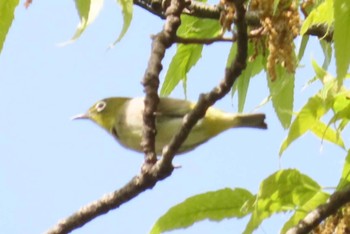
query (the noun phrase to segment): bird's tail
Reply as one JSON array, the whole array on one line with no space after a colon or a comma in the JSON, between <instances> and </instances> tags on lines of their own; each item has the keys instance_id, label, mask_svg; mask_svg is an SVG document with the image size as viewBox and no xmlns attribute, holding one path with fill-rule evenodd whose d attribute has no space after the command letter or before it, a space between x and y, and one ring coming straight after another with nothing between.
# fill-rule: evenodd
<instances>
[{"instance_id":1,"label":"bird's tail","mask_svg":"<svg viewBox=\"0 0 350 234\"><path fill-rule=\"evenodd\" d=\"M267 129L267 124L264 122L265 118L265 114L259 113L255 114L240 114L235 117L235 119L237 122L234 127L249 127L254 128Z\"/></svg>"}]
</instances>

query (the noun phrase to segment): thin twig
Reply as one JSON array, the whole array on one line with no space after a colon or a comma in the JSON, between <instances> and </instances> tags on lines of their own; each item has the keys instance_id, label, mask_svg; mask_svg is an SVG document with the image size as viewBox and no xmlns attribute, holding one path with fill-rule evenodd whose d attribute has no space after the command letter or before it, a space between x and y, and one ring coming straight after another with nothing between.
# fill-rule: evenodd
<instances>
[{"instance_id":1,"label":"thin twig","mask_svg":"<svg viewBox=\"0 0 350 234\"><path fill-rule=\"evenodd\" d=\"M182 44L202 44L209 45L216 42L234 42L236 41L236 37L230 38L225 38L221 36L210 38L186 38L177 36L175 39L175 42Z\"/></svg>"}]
</instances>

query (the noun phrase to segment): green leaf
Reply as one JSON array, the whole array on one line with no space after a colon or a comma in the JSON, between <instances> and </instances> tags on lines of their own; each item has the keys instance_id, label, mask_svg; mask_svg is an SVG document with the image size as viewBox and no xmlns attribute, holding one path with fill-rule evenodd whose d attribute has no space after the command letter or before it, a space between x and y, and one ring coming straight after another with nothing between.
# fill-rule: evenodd
<instances>
[{"instance_id":1,"label":"green leaf","mask_svg":"<svg viewBox=\"0 0 350 234\"><path fill-rule=\"evenodd\" d=\"M350 105L348 106L342 110L338 112L333 116L329 122L328 126L329 125L336 122L336 121L344 119L349 119L350 117Z\"/></svg>"},{"instance_id":2,"label":"green leaf","mask_svg":"<svg viewBox=\"0 0 350 234\"><path fill-rule=\"evenodd\" d=\"M254 76L258 74L264 69L263 62L263 57L260 53L254 60L250 61L248 61L246 69L244 69L241 75L237 80L234 85L232 89L232 97L237 89L238 92L238 110L239 112L243 112L244 106L246 99L247 94L250 81ZM255 53L254 46L251 42L248 45L248 57L250 57ZM236 43L232 45L229 57L228 61L233 59L230 59L231 55L232 54L236 54L236 49L237 45ZM229 61L228 64L230 64Z\"/></svg>"},{"instance_id":3,"label":"green leaf","mask_svg":"<svg viewBox=\"0 0 350 234\"><path fill-rule=\"evenodd\" d=\"M350 120L348 115L346 115L347 109L348 109L350 104L350 100L349 99L350 95L348 91L346 91L338 94L334 99L333 105L332 108L335 113L335 115L341 111L345 110L344 112L345 116L342 118L340 123L337 128L339 132L343 131L346 126L349 122L349 120Z\"/></svg>"},{"instance_id":4,"label":"green leaf","mask_svg":"<svg viewBox=\"0 0 350 234\"><path fill-rule=\"evenodd\" d=\"M294 74L288 73L282 66L277 66L276 72L278 78L274 81L268 78L268 85L270 90L270 94L272 98L272 103L275 111L279 119L281 124L285 129L289 127L291 122L293 108L294 92Z\"/></svg>"},{"instance_id":5,"label":"green leaf","mask_svg":"<svg viewBox=\"0 0 350 234\"><path fill-rule=\"evenodd\" d=\"M304 55L305 50L308 42L309 40L309 36L307 35L303 35L301 41L299 50L298 55L298 61L300 62L302 58Z\"/></svg>"},{"instance_id":6,"label":"green leaf","mask_svg":"<svg viewBox=\"0 0 350 234\"><path fill-rule=\"evenodd\" d=\"M328 25L328 29L331 26L334 19L333 12L331 9L333 9L333 0L326 0L323 2L310 12L310 13L304 22L301 28L300 35L304 35L309 28L315 25L324 24ZM326 35L329 32L327 31Z\"/></svg>"},{"instance_id":7,"label":"green leaf","mask_svg":"<svg viewBox=\"0 0 350 234\"><path fill-rule=\"evenodd\" d=\"M181 37L186 37L191 38L189 37L198 38L208 38L216 36L221 32L221 27L220 23L216 20L199 18L191 16L185 15L181 15L181 24L177 32L177 35Z\"/></svg>"},{"instance_id":8,"label":"green leaf","mask_svg":"<svg viewBox=\"0 0 350 234\"><path fill-rule=\"evenodd\" d=\"M80 22L77 27L75 34L73 36L69 41L61 43L60 45L63 46L73 42L78 39L89 25L96 19L102 8L103 4L103 0L75 0L76 9L77 9L79 15L80 21Z\"/></svg>"},{"instance_id":9,"label":"green leaf","mask_svg":"<svg viewBox=\"0 0 350 234\"><path fill-rule=\"evenodd\" d=\"M312 59L312 65L315 71L317 78L321 80L324 85L322 89L313 97L309 101L302 109L293 123L291 127L287 138L283 143L280 150L280 156L286 148L296 139L309 130L322 139L333 143L345 149L344 143L340 135L341 130L347 122L342 122L341 128L338 128L337 131L329 127L330 124L335 122L340 119L345 119L350 110L345 110L346 106L349 109L348 92L342 91L345 88L338 88L337 80L329 74ZM331 107L336 114L326 126L320 119ZM337 112L341 111L341 113Z\"/></svg>"},{"instance_id":10,"label":"green leaf","mask_svg":"<svg viewBox=\"0 0 350 234\"><path fill-rule=\"evenodd\" d=\"M337 77L340 81L344 79L348 70L350 61L350 32L349 28L350 18L350 0L335 0L334 3L334 33L333 37L334 41L335 55L336 61Z\"/></svg>"},{"instance_id":11,"label":"green leaf","mask_svg":"<svg viewBox=\"0 0 350 234\"><path fill-rule=\"evenodd\" d=\"M316 121L310 130L317 136L321 139L324 140L326 140L339 146L344 149L345 149L345 146L342 138L340 135L340 133L329 127L329 124L327 125L324 123L320 121Z\"/></svg>"},{"instance_id":12,"label":"green leaf","mask_svg":"<svg viewBox=\"0 0 350 234\"><path fill-rule=\"evenodd\" d=\"M178 84L182 79L182 81L187 80L187 74L189 71L197 62L201 58L201 54L203 46L201 45L185 45L181 44L177 46L177 51L170 64L163 84L160 93L163 96L168 96Z\"/></svg>"},{"instance_id":13,"label":"green leaf","mask_svg":"<svg viewBox=\"0 0 350 234\"><path fill-rule=\"evenodd\" d=\"M277 11L280 0L274 0L273 5L273 15L277 14L276 13L276 9Z\"/></svg>"},{"instance_id":14,"label":"green leaf","mask_svg":"<svg viewBox=\"0 0 350 234\"><path fill-rule=\"evenodd\" d=\"M305 86L306 87L310 85L314 82L318 80L322 80L320 81L324 84L330 79L325 79L330 76L329 75L322 67L321 68L313 58L311 61L311 63L316 74L317 75L310 80L309 80Z\"/></svg>"},{"instance_id":15,"label":"green leaf","mask_svg":"<svg viewBox=\"0 0 350 234\"><path fill-rule=\"evenodd\" d=\"M279 155L281 156L288 146L295 140L300 137L308 131L314 128L314 125L319 124L320 119L330 108L330 106L326 104L324 100L318 95L310 98L306 104L302 108L291 125L287 138L283 142L280 149Z\"/></svg>"},{"instance_id":16,"label":"green leaf","mask_svg":"<svg viewBox=\"0 0 350 234\"><path fill-rule=\"evenodd\" d=\"M163 97L169 95L182 79L186 87L187 74L193 66L197 63L201 56L203 45L189 45L179 44L177 47L177 51L172 60L170 64L163 84L160 93ZM213 37L219 33L221 29L218 21L209 19L202 19L190 16L182 15L181 17L182 23L178 31L178 36L185 37L200 38L204 38Z\"/></svg>"},{"instance_id":17,"label":"green leaf","mask_svg":"<svg viewBox=\"0 0 350 234\"><path fill-rule=\"evenodd\" d=\"M237 52L237 43L233 43L230 50L228 58L226 64L226 68L229 68L231 65L234 59ZM249 49L249 46L248 47Z\"/></svg>"},{"instance_id":18,"label":"green leaf","mask_svg":"<svg viewBox=\"0 0 350 234\"><path fill-rule=\"evenodd\" d=\"M320 205L327 202L328 199L330 195L324 192L320 191L319 191L303 205L300 206L291 217L284 225L281 231L281 233L286 233L287 230L298 224L300 220L304 218L308 213L315 209Z\"/></svg>"},{"instance_id":19,"label":"green leaf","mask_svg":"<svg viewBox=\"0 0 350 234\"><path fill-rule=\"evenodd\" d=\"M344 130L344 129L347 125L349 122L349 120L347 119L343 119L338 126L338 131L340 131L340 132Z\"/></svg>"},{"instance_id":20,"label":"green leaf","mask_svg":"<svg viewBox=\"0 0 350 234\"><path fill-rule=\"evenodd\" d=\"M350 105L350 101L349 99L350 95L349 92L345 92L338 93L335 95L332 108L335 113L339 112L343 110L349 106Z\"/></svg>"},{"instance_id":21,"label":"green leaf","mask_svg":"<svg viewBox=\"0 0 350 234\"><path fill-rule=\"evenodd\" d=\"M339 128L337 129L339 130L337 134L337 135L341 135L340 134L339 132L343 129L350 119L350 102L348 99L347 91L343 93L339 93L334 99L333 97L333 109L335 113L328 123L327 127L329 130L329 126L334 123L335 123L339 120L341 120L342 121ZM345 148L344 144L343 147L344 148Z\"/></svg>"},{"instance_id":22,"label":"green leaf","mask_svg":"<svg viewBox=\"0 0 350 234\"><path fill-rule=\"evenodd\" d=\"M113 44L114 45L120 41L123 37L127 31L131 23L132 18L133 14L133 1L131 0L117 0L117 3L121 6L122 10L123 18L123 27L117 39Z\"/></svg>"},{"instance_id":23,"label":"green leaf","mask_svg":"<svg viewBox=\"0 0 350 234\"><path fill-rule=\"evenodd\" d=\"M316 74L317 78L319 78L322 82L324 84L329 80L324 80L324 79L327 75L327 71L325 71L322 67L321 68L313 58L311 62L311 63Z\"/></svg>"},{"instance_id":24,"label":"green leaf","mask_svg":"<svg viewBox=\"0 0 350 234\"><path fill-rule=\"evenodd\" d=\"M345 160L342 173L341 178L338 184L337 189L338 190L344 189L346 187L350 184L350 150L349 150Z\"/></svg>"},{"instance_id":25,"label":"green leaf","mask_svg":"<svg viewBox=\"0 0 350 234\"><path fill-rule=\"evenodd\" d=\"M324 86L323 87L319 92L322 97L322 98L326 99L330 97L331 98L332 98L338 93L339 87L337 82L335 78L328 73L328 72L318 65L316 61L315 60L311 60L313 61L311 62L317 78L322 82Z\"/></svg>"},{"instance_id":26,"label":"green leaf","mask_svg":"<svg viewBox=\"0 0 350 234\"><path fill-rule=\"evenodd\" d=\"M289 169L276 172L264 180L261 184L256 200L252 215L245 229L244 234L252 233L262 222L265 219L276 213L297 209L304 206L312 199L322 193L321 188L314 180L294 169Z\"/></svg>"},{"instance_id":27,"label":"green leaf","mask_svg":"<svg viewBox=\"0 0 350 234\"><path fill-rule=\"evenodd\" d=\"M0 53L1 53L7 34L14 18L14 15L15 9L19 2L19 0L2 0L4 1L0 1L0 48Z\"/></svg>"},{"instance_id":28,"label":"green leaf","mask_svg":"<svg viewBox=\"0 0 350 234\"><path fill-rule=\"evenodd\" d=\"M183 202L169 209L166 214L159 218L151 229L150 233L155 234L176 229L189 227L196 222L208 219L215 221L219 221L226 218L230 218L234 217L239 218L243 217L248 214L248 210L243 208L246 203L254 197L249 191L240 188L230 189L226 188L219 191L209 192L191 197L187 199Z\"/></svg>"},{"instance_id":29,"label":"green leaf","mask_svg":"<svg viewBox=\"0 0 350 234\"><path fill-rule=\"evenodd\" d=\"M327 70L330 64L332 56L332 47L331 43L327 42L323 40L320 40L320 44L323 52L325 56L325 57L322 67L325 70Z\"/></svg>"}]
</instances>

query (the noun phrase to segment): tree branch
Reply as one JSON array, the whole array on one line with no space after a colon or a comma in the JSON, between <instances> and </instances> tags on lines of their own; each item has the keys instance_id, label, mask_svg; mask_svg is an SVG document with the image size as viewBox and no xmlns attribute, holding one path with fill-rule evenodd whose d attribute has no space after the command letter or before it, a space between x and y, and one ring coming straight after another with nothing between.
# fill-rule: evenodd
<instances>
[{"instance_id":1,"label":"tree branch","mask_svg":"<svg viewBox=\"0 0 350 234\"><path fill-rule=\"evenodd\" d=\"M100 199L93 202L83 207L75 213L68 217L60 221L52 228L46 234L65 234L70 232L84 225L95 218L108 212L116 208L130 200L145 190L153 187L154 183L141 183L138 177L134 177L131 181L122 188L112 193L108 194L104 196Z\"/></svg>"},{"instance_id":2,"label":"tree branch","mask_svg":"<svg viewBox=\"0 0 350 234\"><path fill-rule=\"evenodd\" d=\"M190 3L188 7L186 8L190 11L184 11L184 15L185 14L193 16L200 18L217 19L219 19L222 8L221 6L217 5L212 6L205 3L193 1L194 0L190 0Z\"/></svg>"},{"instance_id":3,"label":"tree branch","mask_svg":"<svg viewBox=\"0 0 350 234\"><path fill-rule=\"evenodd\" d=\"M180 18L181 13L185 6L185 1L181 1L171 1L171 5L166 10L165 14L167 19L165 23L163 31L154 36L153 39L151 56L143 79L144 91L146 95L144 100L145 106L143 117L144 125L143 136L141 144L145 153L145 163L142 168L145 173L150 173L154 164L157 162L157 156L155 152L155 138L156 134L155 115L159 101L158 93L159 79L159 75L162 69L162 65L161 62L165 54L166 49L170 47L174 43L176 36L176 32L181 23Z\"/></svg>"},{"instance_id":4,"label":"tree branch","mask_svg":"<svg viewBox=\"0 0 350 234\"><path fill-rule=\"evenodd\" d=\"M336 211L347 203L350 202L350 187L340 191L335 192L329 199L328 202L319 206L314 210L308 214L307 214L305 218L300 221L297 225L287 231L286 234L306 234L310 232L311 231L324 220L328 217L336 213Z\"/></svg>"},{"instance_id":5,"label":"tree branch","mask_svg":"<svg viewBox=\"0 0 350 234\"><path fill-rule=\"evenodd\" d=\"M194 0L190 0L189 4L186 9L183 13L184 14L200 18L205 18L219 20L220 18L221 6L217 5L212 6L205 3L193 1ZM333 37L333 32L334 28L332 27L328 28L325 24L314 25L304 34L309 35L316 36L321 39L331 42ZM157 4L151 4L156 0L134 0L134 4L144 9L161 18L161 19L165 19L164 13L161 7ZM261 26L259 16L257 12L252 11L248 11L245 16L245 19L248 26L259 27ZM168 1L164 0L162 1Z\"/></svg>"},{"instance_id":6,"label":"tree branch","mask_svg":"<svg viewBox=\"0 0 350 234\"><path fill-rule=\"evenodd\" d=\"M158 100L157 90L159 82L158 77L159 73L162 69L161 60L164 56L165 50L172 44L175 37L176 31L180 24L180 15L185 6L184 0L171 0L170 5L166 11L166 21L163 30L155 36L152 46L152 52L143 82L146 95L145 101L146 103L144 120L146 123L145 136L147 139L143 144L146 150L146 159L141 174L135 177L122 188L99 199L83 207L78 211L58 223L47 232L49 234L63 234L68 233L84 225L93 219L114 209L127 202L144 191L151 188L159 181L171 174L173 167L163 167L162 172L166 171L166 175L158 172L156 167L152 166L154 150L154 138L155 134L154 127L154 115Z\"/></svg>"},{"instance_id":7,"label":"tree branch","mask_svg":"<svg viewBox=\"0 0 350 234\"><path fill-rule=\"evenodd\" d=\"M160 17L161 19L165 19L166 18L164 14L162 9L157 7L156 7L149 2L151 1L143 0L133 0L133 3L138 6L148 11L154 15Z\"/></svg>"},{"instance_id":8,"label":"tree branch","mask_svg":"<svg viewBox=\"0 0 350 234\"><path fill-rule=\"evenodd\" d=\"M182 44L202 44L209 45L215 42L235 42L236 40L236 38L235 37L231 38L224 38L221 36L210 38L187 38L176 36L175 41L176 42Z\"/></svg>"},{"instance_id":9,"label":"tree branch","mask_svg":"<svg viewBox=\"0 0 350 234\"><path fill-rule=\"evenodd\" d=\"M192 111L184 117L182 128L180 130L172 139L169 145L163 148L163 154L161 158L157 163L160 168L164 165L170 166L177 150L185 140L193 127L197 123L199 119L203 118L208 108L229 92L234 83L246 66L247 57L248 41L247 26L244 19L245 15L244 0L234 1L236 8L237 43L238 50L234 60L230 67L226 69L224 78L217 87L216 87L209 93L200 95L198 102Z\"/></svg>"},{"instance_id":10,"label":"tree branch","mask_svg":"<svg viewBox=\"0 0 350 234\"><path fill-rule=\"evenodd\" d=\"M305 34L308 35L316 36L320 39L323 39L328 42L332 42L333 38L334 27L332 27L328 28L327 25L323 24L319 24L321 25L315 25L311 27L307 30Z\"/></svg>"},{"instance_id":11,"label":"tree branch","mask_svg":"<svg viewBox=\"0 0 350 234\"><path fill-rule=\"evenodd\" d=\"M142 170L142 173L134 178L122 188L112 193L105 196L101 199L85 206L75 213L60 222L47 232L49 234L59 234L68 233L75 229L84 225L93 219L114 209L125 203L144 191L153 187L159 181L165 178L171 174L173 169L172 160L177 150L185 139L196 122L205 115L206 110L220 98L227 94L235 81L246 66L247 52L247 26L244 20L245 11L243 5L244 0L240 0L236 2L237 12L237 28L238 38L237 36L238 51L235 59L231 66L226 70L224 79L220 84L209 93L201 95L198 103L192 112L185 117L183 125L181 129L172 140L170 144L163 150L163 157L153 166L148 166L146 170ZM180 24L180 14L185 4L183 0L171 0L171 4L166 12L167 18L163 31L156 36L153 42L152 53L148 67L146 71L144 80L145 92L149 95L151 106L147 114L151 115L144 117L152 119L153 117L151 109L156 106L154 99L159 97L154 93L158 84L158 73L161 69L160 61L164 53L165 49L171 45L173 39L177 28Z\"/></svg>"}]
</instances>

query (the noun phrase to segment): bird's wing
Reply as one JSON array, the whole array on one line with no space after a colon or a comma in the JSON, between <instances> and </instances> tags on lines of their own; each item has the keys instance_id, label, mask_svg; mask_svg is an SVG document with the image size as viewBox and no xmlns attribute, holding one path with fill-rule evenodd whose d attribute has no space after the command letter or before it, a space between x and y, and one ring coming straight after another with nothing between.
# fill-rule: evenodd
<instances>
[{"instance_id":1,"label":"bird's wing","mask_svg":"<svg viewBox=\"0 0 350 234\"><path fill-rule=\"evenodd\" d=\"M161 98L160 101L156 115L160 117L169 117L176 118L174 117L182 118L193 109L194 104L188 101L184 100L175 99L169 98Z\"/></svg>"}]
</instances>

